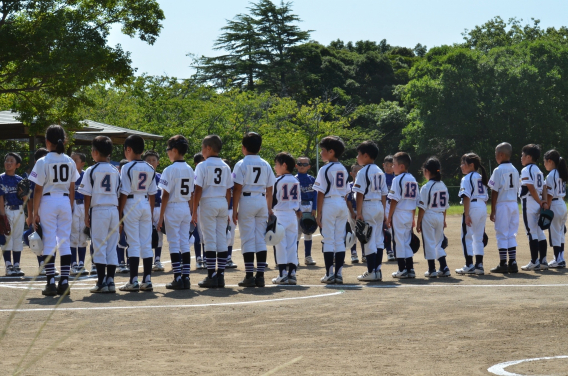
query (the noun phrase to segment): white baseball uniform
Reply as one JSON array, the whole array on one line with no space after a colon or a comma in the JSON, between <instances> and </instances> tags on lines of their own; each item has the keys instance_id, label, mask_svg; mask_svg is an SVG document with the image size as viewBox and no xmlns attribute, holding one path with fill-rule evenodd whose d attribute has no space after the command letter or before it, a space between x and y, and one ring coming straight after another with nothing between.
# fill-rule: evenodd
<instances>
[{"instance_id":1,"label":"white baseball uniform","mask_svg":"<svg viewBox=\"0 0 568 376\"><path fill-rule=\"evenodd\" d=\"M384 236L383 232L384 210L382 202L382 197L387 196L388 192L386 184L386 180L384 172L375 164L370 164L363 167L357 174L353 187L353 191L364 196L362 210L363 219L372 227L372 233L368 243L362 245L365 256L370 254L377 253L377 249L384 249Z\"/></svg>"},{"instance_id":2,"label":"white baseball uniform","mask_svg":"<svg viewBox=\"0 0 568 376\"><path fill-rule=\"evenodd\" d=\"M424 252L425 260L434 260L447 255L441 245L444 237L444 213L449 207L449 193L447 187L442 181L430 180L420 189L420 200L417 206L424 211L424 215L422 219L422 241Z\"/></svg>"},{"instance_id":3,"label":"white baseball uniform","mask_svg":"<svg viewBox=\"0 0 568 376\"><path fill-rule=\"evenodd\" d=\"M276 260L277 264L297 264L298 259L297 250L297 242L298 238L297 231L297 220L296 211L300 211L301 193L300 184L297 178L290 174L286 174L278 177L274 185L273 192L273 211L277 218L278 223L284 227L285 233L283 238L280 243L275 246L276 250Z\"/></svg>"},{"instance_id":4,"label":"white baseball uniform","mask_svg":"<svg viewBox=\"0 0 568 376\"><path fill-rule=\"evenodd\" d=\"M388 197L389 199L397 201L397 205L393 214L391 226L393 234L393 248L396 258L406 258L413 257L413 252L410 246L412 231L412 224L415 211L420 199L419 188L415 178L409 173L403 173L394 177Z\"/></svg>"},{"instance_id":5,"label":"white baseball uniform","mask_svg":"<svg viewBox=\"0 0 568 376\"><path fill-rule=\"evenodd\" d=\"M202 187L202 194L199 206L198 217L200 230L203 235L202 241L205 252L227 252L227 241L226 232L228 216L228 203L226 197L228 189L232 188L233 182L230 168L219 156L211 156L197 165L195 173L195 185Z\"/></svg>"},{"instance_id":6,"label":"white baseball uniform","mask_svg":"<svg viewBox=\"0 0 568 376\"><path fill-rule=\"evenodd\" d=\"M120 237L119 230L119 224L118 201L120 185L120 174L114 166L107 162L98 162L86 170L81 183L78 189L80 193L87 196L91 196L89 211L90 217L91 240L93 245L93 261L95 264L118 265L118 259L116 249Z\"/></svg>"},{"instance_id":7,"label":"white baseball uniform","mask_svg":"<svg viewBox=\"0 0 568 376\"><path fill-rule=\"evenodd\" d=\"M483 236L485 231L485 227L487 215L487 209L486 202L488 198L487 188L483 183L481 175L476 172L470 172L462 178L460 186L459 197L463 200L464 196L470 198L470 206L469 213L472 223L472 227L465 225L465 213L462 217L461 237L464 256L484 256Z\"/></svg>"},{"instance_id":8,"label":"white baseball uniform","mask_svg":"<svg viewBox=\"0 0 568 376\"><path fill-rule=\"evenodd\" d=\"M238 222L241 240L241 253L267 251L265 240L266 225L268 218L268 209L265 197L266 188L274 186L275 181L275 177L271 167L265 160L256 155L247 155L242 160L238 161L234 167L233 173L234 177L234 183L242 185L242 191L238 208L233 208L238 211Z\"/></svg>"},{"instance_id":9,"label":"white baseball uniform","mask_svg":"<svg viewBox=\"0 0 568 376\"><path fill-rule=\"evenodd\" d=\"M540 214L540 206L538 202L534 200L528 188L529 184L533 186L540 197L542 196L543 187L545 182L543 174L536 164L529 164L521 170L521 184L519 196L522 202L523 218L527 235L530 242L534 240L547 240L543 230L538 225L538 221Z\"/></svg>"},{"instance_id":10,"label":"white baseball uniform","mask_svg":"<svg viewBox=\"0 0 568 376\"><path fill-rule=\"evenodd\" d=\"M517 247L516 236L518 231L519 221L519 216L517 200L520 184L520 178L517 169L513 166L511 162L503 162L494 170L489 181L489 188L498 193L498 196L495 211L495 227L497 243L499 249L507 249Z\"/></svg>"},{"instance_id":11,"label":"white baseball uniform","mask_svg":"<svg viewBox=\"0 0 568 376\"><path fill-rule=\"evenodd\" d=\"M169 196L164 215L164 220L169 246L170 253L190 253L190 244L189 235L191 223L191 214L189 204L194 188L195 176L192 168L184 161L174 161L172 165L168 166L162 173L159 186L164 191L168 192Z\"/></svg>"},{"instance_id":12,"label":"white baseball uniform","mask_svg":"<svg viewBox=\"0 0 568 376\"><path fill-rule=\"evenodd\" d=\"M155 195L157 191L156 183L154 178L155 172L152 166L146 162L141 160L134 160L123 166L121 170L121 184L120 193L128 196L123 211L123 224L127 242L129 246L128 251L129 257L136 257L149 258L153 257L152 244L152 211L148 199L148 195Z\"/></svg>"},{"instance_id":13,"label":"white baseball uniform","mask_svg":"<svg viewBox=\"0 0 568 376\"><path fill-rule=\"evenodd\" d=\"M43 186L43 195L40 202L39 213L43 234L43 256L52 255L56 250L63 256L70 255L70 237L72 221L72 214L69 196L71 183L74 183L80 176L77 171L75 163L70 157L64 154L59 154L55 152L50 152L44 157L39 159L36 163L30 175L30 180L34 182L36 185Z\"/></svg>"},{"instance_id":14,"label":"white baseball uniform","mask_svg":"<svg viewBox=\"0 0 568 376\"><path fill-rule=\"evenodd\" d=\"M72 208L72 229L70 237L70 244L72 248L87 247L88 239L87 235L83 231L85 224L85 209L83 199L78 199L77 193L82 193L77 190L82 183L82 179L84 176L84 171L80 174L81 178L76 181L75 188L75 201Z\"/></svg>"},{"instance_id":15,"label":"white baseball uniform","mask_svg":"<svg viewBox=\"0 0 568 376\"><path fill-rule=\"evenodd\" d=\"M551 245L554 247L560 247L565 241L565 237L564 230L567 219L567 211L564 199L566 192L565 182L560 178L557 170L553 169L548 175L546 179L547 191L548 195L552 196L552 201L550 209L554 212L554 217L549 229Z\"/></svg>"},{"instance_id":16,"label":"white baseball uniform","mask_svg":"<svg viewBox=\"0 0 568 376\"><path fill-rule=\"evenodd\" d=\"M346 248L345 242L346 230L346 225L349 216L349 212L346 204L345 197L349 192L348 177L347 169L339 162L330 162L319 169L313 189L318 192L322 192L324 195L322 210L322 226L321 230L323 239L322 243L323 252L345 252Z\"/></svg>"}]
</instances>

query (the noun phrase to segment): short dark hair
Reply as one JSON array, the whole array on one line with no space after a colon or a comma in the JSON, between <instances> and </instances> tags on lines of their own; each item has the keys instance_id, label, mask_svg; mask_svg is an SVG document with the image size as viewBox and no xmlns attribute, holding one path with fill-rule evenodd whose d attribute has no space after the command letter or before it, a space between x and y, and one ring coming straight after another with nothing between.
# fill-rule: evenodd
<instances>
[{"instance_id":1,"label":"short dark hair","mask_svg":"<svg viewBox=\"0 0 568 376\"><path fill-rule=\"evenodd\" d=\"M292 173L294 169L294 167L296 163L295 159L293 158L291 154L283 152L277 154L274 160L276 162L277 162L282 165L285 164L288 172Z\"/></svg>"},{"instance_id":2,"label":"short dark hair","mask_svg":"<svg viewBox=\"0 0 568 376\"><path fill-rule=\"evenodd\" d=\"M144 151L145 145L144 140L141 136L135 135L131 135L125 140L124 146L123 146L125 151L127 147L130 147L134 153L135 154L142 154Z\"/></svg>"},{"instance_id":3,"label":"short dark hair","mask_svg":"<svg viewBox=\"0 0 568 376\"><path fill-rule=\"evenodd\" d=\"M5 156L5 161L7 157L11 156L15 159L17 164L21 164L22 163L22 159L20 155L18 153L12 152L8 152Z\"/></svg>"},{"instance_id":4,"label":"short dark hair","mask_svg":"<svg viewBox=\"0 0 568 376\"><path fill-rule=\"evenodd\" d=\"M260 134L253 132L248 132L243 136L242 143L242 144L249 153L256 154L260 151L262 144L262 138Z\"/></svg>"},{"instance_id":5,"label":"short dark hair","mask_svg":"<svg viewBox=\"0 0 568 376\"><path fill-rule=\"evenodd\" d=\"M128 163L130 162L126 159L122 159L119 163L119 168L121 168Z\"/></svg>"},{"instance_id":6,"label":"short dark hair","mask_svg":"<svg viewBox=\"0 0 568 376\"><path fill-rule=\"evenodd\" d=\"M86 162L86 155L84 153L74 152L71 155L71 156L76 155L80 158L81 162Z\"/></svg>"},{"instance_id":7,"label":"short dark hair","mask_svg":"<svg viewBox=\"0 0 568 376\"><path fill-rule=\"evenodd\" d=\"M147 151L143 153L142 158L145 161L147 157L152 156L156 157L159 161L160 158L159 155L156 151L152 150L147 150Z\"/></svg>"},{"instance_id":8,"label":"short dark hair","mask_svg":"<svg viewBox=\"0 0 568 376\"><path fill-rule=\"evenodd\" d=\"M105 136L98 136L93 139L92 144L92 148L97 151L100 155L104 157L108 157L112 154L113 146L112 140L109 137Z\"/></svg>"},{"instance_id":9,"label":"short dark hair","mask_svg":"<svg viewBox=\"0 0 568 376\"><path fill-rule=\"evenodd\" d=\"M383 162L386 163L393 163L393 159L394 159L393 155L388 155L384 158Z\"/></svg>"},{"instance_id":10,"label":"short dark hair","mask_svg":"<svg viewBox=\"0 0 568 376\"><path fill-rule=\"evenodd\" d=\"M189 143L187 139L182 135L175 135L168 140L167 143L168 148L175 149L177 150L179 154L183 156L184 155L186 154L189 148Z\"/></svg>"},{"instance_id":11,"label":"short dark hair","mask_svg":"<svg viewBox=\"0 0 568 376\"><path fill-rule=\"evenodd\" d=\"M393 162L395 159L397 163L403 165L408 169L411 163L411 158L409 154L405 152L397 152L393 157Z\"/></svg>"},{"instance_id":12,"label":"short dark hair","mask_svg":"<svg viewBox=\"0 0 568 376\"><path fill-rule=\"evenodd\" d=\"M356 150L357 152L363 154L361 155L367 154L373 161L378 157L379 149L377 145L372 141L365 141L358 145L358 146Z\"/></svg>"},{"instance_id":13,"label":"short dark hair","mask_svg":"<svg viewBox=\"0 0 568 376\"><path fill-rule=\"evenodd\" d=\"M196 165L201 162L205 160L205 159L201 153L199 152L200 153L196 153L193 157L194 164Z\"/></svg>"},{"instance_id":14,"label":"short dark hair","mask_svg":"<svg viewBox=\"0 0 568 376\"><path fill-rule=\"evenodd\" d=\"M222 142L221 138L217 135L208 135L203 139L202 144L204 146L209 146L214 152L218 153L221 151L223 143Z\"/></svg>"},{"instance_id":15,"label":"short dark hair","mask_svg":"<svg viewBox=\"0 0 568 376\"><path fill-rule=\"evenodd\" d=\"M45 148L39 148L39 149L35 151L34 156L34 160L36 161L42 158L48 154L49 153L47 149Z\"/></svg>"},{"instance_id":16,"label":"short dark hair","mask_svg":"<svg viewBox=\"0 0 568 376\"><path fill-rule=\"evenodd\" d=\"M327 136L322 139L319 144L320 147L325 149L329 151L329 150L333 150L336 158L340 158L343 153L345 149L345 145L343 141L340 137L336 136Z\"/></svg>"},{"instance_id":17,"label":"short dark hair","mask_svg":"<svg viewBox=\"0 0 568 376\"><path fill-rule=\"evenodd\" d=\"M531 156L532 160L535 162L540 158L541 152L540 146L535 144L527 144L529 145L525 145L522 149L522 153L526 155Z\"/></svg>"}]
</instances>

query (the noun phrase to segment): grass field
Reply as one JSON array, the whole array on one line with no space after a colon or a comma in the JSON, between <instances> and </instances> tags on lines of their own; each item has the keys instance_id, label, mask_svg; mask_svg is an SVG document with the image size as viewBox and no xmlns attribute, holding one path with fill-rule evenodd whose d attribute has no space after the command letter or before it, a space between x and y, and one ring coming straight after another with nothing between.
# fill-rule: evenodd
<instances>
[{"instance_id":1,"label":"grass field","mask_svg":"<svg viewBox=\"0 0 568 376\"><path fill-rule=\"evenodd\" d=\"M226 289L200 290L196 283L205 276L205 271L192 271L190 291L169 291L163 286L172 279L169 272L153 274L155 291L151 293L119 293L115 295L91 295L87 290L94 284L92 276L74 282L71 296L61 299L40 296L44 280L0 277L0 374L47 375L143 374L148 375L206 374L239 375L285 374L366 375L568 375L568 358L546 359L496 367L491 374L487 369L503 362L568 355L566 331L568 324L567 269L542 272L522 272L514 275L456 276L453 270L464 265L460 243L460 215L449 215L446 234L449 239L448 264L453 272L451 278L427 280L422 276L427 266L421 250L415 256L416 280L394 280L390 275L396 268L395 262L383 264L383 282L360 284L355 278L365 270L365 264L347 264L344 270L344 285L324 286L319 281L323 273L320 237L314 237L314 256L319 265L299 268L298 286L268 286L277 273L270 255L266 288L238 288L237 283L244 275L241 253L235 251L234 258L240 266L226 272ZM499 262L492 223L487 221L487 232L490 239L485 258L486 271ZM526 236L522 232L518 237L519 264L527 264L529 255ZM23 268L29 277L37 272L35 257L26 249L23 254ZM118 276L117 284L125 283L126 277ZM169 261L166 245L164 261ZM237 232L236 250L240 248Z\"/></svg>"}]
</instances>

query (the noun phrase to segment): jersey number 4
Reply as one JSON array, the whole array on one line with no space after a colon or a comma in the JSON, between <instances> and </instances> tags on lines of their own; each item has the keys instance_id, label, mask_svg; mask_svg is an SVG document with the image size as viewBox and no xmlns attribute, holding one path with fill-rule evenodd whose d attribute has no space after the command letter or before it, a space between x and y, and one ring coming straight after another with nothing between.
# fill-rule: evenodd
<instances>
[{"instance_id":1,"label":"jersey number 4","mask_svg":"<svg viewBox=\"0 0 568 376\"><path fill-rule=\"evenodd\" d=\"M111 192L111 182L110 178L111 178L110 174L106 174L102 180L101 183L101 187L105 189L103 190L106 192Z\"/></svg>"}]
</instances>

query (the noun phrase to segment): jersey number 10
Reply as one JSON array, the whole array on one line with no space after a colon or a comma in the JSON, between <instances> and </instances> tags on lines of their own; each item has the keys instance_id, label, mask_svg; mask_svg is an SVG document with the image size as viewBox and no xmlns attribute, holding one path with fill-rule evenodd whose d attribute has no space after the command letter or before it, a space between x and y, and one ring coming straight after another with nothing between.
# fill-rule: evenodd
<instances>
[{"instance_id":1,"label":"jersey number 10","mask_svg":"<svg viewBox=\"0 0 568 376\"><path fill-rule=\"evenodd\" d=\"M69 166L65 164L56 165L58 164L54 165L53 166L54 174L53 183L58 183L59 181L63 182L67 182L69 178Z\"/></svg>"}]
</instances>

